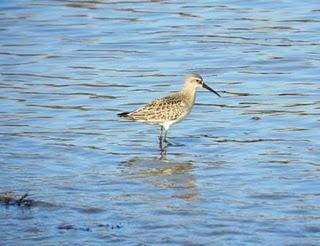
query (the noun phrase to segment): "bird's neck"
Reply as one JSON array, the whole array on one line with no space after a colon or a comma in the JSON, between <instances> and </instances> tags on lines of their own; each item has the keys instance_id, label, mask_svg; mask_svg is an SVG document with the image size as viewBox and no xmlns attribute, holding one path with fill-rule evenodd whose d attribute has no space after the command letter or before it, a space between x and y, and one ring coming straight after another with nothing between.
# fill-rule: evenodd
<instances>
[{"instance_id":1,"label":"bird's neck","mask_svg":"<svg viewBox=\"0 0 320 246\"><path fill-rule=\"evenodd\" d=\"M182 91L182 93L185 99L186 103L187 103L191 106L193 106L194 102L195 102L196 94L196 89L191 87L187 87L186 85Z\"/></svg>"}]
</instances>

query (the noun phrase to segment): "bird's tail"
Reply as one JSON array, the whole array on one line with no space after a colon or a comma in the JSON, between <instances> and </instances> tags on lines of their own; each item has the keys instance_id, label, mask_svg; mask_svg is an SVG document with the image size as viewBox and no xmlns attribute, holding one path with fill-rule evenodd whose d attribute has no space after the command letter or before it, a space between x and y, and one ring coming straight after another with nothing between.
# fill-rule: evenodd
<instances>
[{"instance_id":1,"label":"bird's tail","mask_svg":"<svg viewBox=\"0 0 320 246\"><path fill-rule=\"evenodd\" d=\"M120 117L128 117L128 116L130 112L124 112L116 114Z\"/></svg>"}]
</instances>

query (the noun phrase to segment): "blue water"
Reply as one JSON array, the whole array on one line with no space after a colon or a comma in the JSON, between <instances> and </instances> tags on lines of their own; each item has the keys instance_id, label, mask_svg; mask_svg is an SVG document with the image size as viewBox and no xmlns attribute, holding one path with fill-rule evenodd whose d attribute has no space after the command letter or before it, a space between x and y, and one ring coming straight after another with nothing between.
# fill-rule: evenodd
<instances>
[{"instance_id":1,"label":"blue water","mask_svg":"<svg viewBox=\"0 0 320 246\"><path fill-rule=\"evenodd\" d=\"M105 245L260 245L319 245L320 235L320 96L319 72L320 58L320 9L318 1L154 1L60 1L13 0L0 2L0 193L19 196L27 192L36 203L29 208L0 204L0 245ZM121 120L116 113L135 109L155 98L180 89L185 76L191 72L200 73L209 85L221 94L221 99L204 89L198 92L197 103L188 119L170 128L169 139L176 144L161 152L158 145L159 127Z\"/></svg>"}]
</instances>

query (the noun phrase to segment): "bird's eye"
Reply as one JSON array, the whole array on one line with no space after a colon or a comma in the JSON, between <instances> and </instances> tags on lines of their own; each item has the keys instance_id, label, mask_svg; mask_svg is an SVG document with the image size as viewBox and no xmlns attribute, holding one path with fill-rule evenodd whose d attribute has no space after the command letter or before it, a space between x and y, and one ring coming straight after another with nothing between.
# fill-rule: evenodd
<instances>
[{"instance_id":1,"label":"bird's eye","mask_svg":"<svg viewBox=\"0 0 320 246\"><path fill-rule=\"evenodd\" d=\"M201 84L201 80L200 79L196 79L196 82Z\"/></svg>"}]
</instances>

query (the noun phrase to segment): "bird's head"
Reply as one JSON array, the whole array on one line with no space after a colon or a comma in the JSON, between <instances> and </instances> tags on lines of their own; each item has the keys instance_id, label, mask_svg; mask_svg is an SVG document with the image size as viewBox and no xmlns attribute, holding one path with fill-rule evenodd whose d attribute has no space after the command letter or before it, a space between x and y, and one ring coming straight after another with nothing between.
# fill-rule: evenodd
<instances>
[{"instance_id":1,"label":"bird's head","mask_svg":"<svg viewBox=\"0 0 320 246\"><path fill-rule=\"evenodd\" d=\"M220 96L216 91L211 88L205 83L203 79L199 74L193 73L189 75L188 75L186 79L186 86L191 86L195 88L202 87L214 93L218 96L220 97Z\"/></svg>"}]
</instances>

